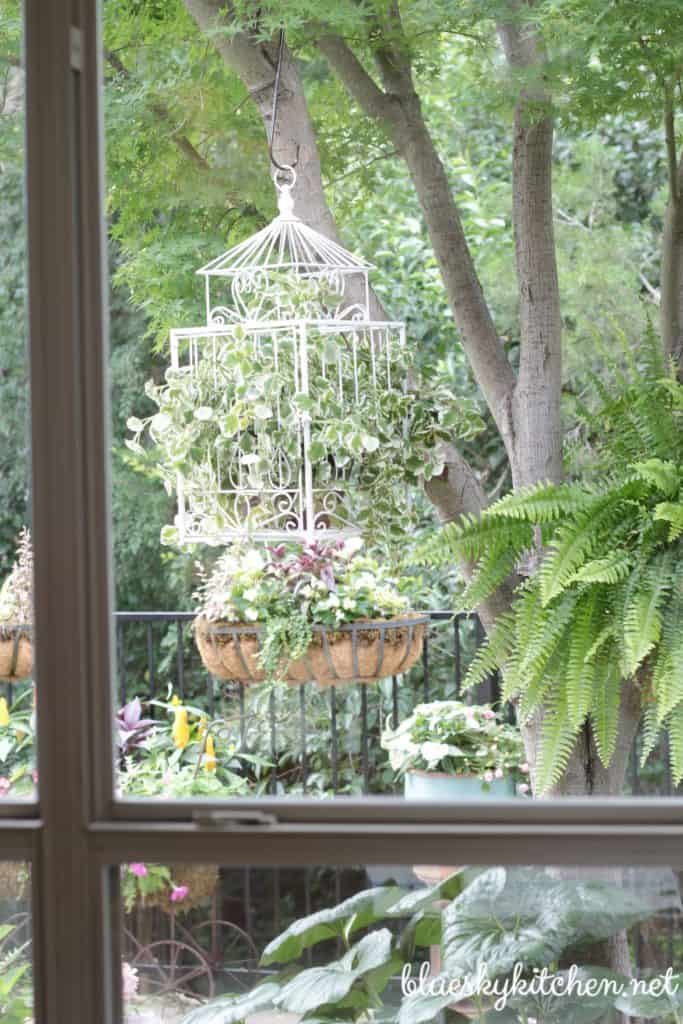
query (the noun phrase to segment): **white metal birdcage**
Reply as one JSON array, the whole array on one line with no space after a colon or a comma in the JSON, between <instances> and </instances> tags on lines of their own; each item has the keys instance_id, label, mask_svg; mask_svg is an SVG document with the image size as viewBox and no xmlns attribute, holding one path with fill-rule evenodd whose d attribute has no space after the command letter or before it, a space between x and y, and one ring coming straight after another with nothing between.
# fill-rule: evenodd
<instances>
[{"instance_id":1,"label":"white metal birdcage","mask_svg":"<svg viewBox=\"0 0 683 1024\"><path fill-rule=\"evenodd\" d=\"M397 364L405 350L405 324L370 319L368 273L373 267L314 230L294 215L291 191L295 178L292 170L290 182L278 184L279 214L267 227L198 270L205 280L206 326L171 331L172 372L189 387L200 419L205 393L231 395L234 404L213 417L213 434L189 471L187 463L177 473L178 514L176 520L180 542L223 543L246 537L258 540L333 538L360 532L353 520L352 493L359 460L321 458L315 430L324 429L310 412L322 392L351 423L361 411L371 421L379 391L404 387ZM233 398L242 389L258 412L258 390L261 379L276 380L274 402L262 406L264 420L240 421L240 401Z\"/></svg>"}]
</instances>

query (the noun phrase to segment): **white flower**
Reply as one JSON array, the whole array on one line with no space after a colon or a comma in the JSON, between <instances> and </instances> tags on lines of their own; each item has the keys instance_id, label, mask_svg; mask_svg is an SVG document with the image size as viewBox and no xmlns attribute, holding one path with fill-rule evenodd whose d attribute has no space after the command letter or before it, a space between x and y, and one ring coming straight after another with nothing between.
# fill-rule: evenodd
<instances>
[{"instance_id":1,"label":"white flower","mask_svg":"<svg viewBox=\"0 0 683 1024\"><path fill-rule=\"evenodd\" d=\"M244 597L246 601L252 602L256 601L259 595L259 591L257 587L252 586L248 588L244 591Z\"/></svg>"},{"instance_id":2,"label":"white flower","mask_svg":"<svg viewBox=\"0 0 683 1024\"><path fill-rule=\"evenodd\" d=\"M259 615L258 610L252 607L248 607L245 611L245 618L249 621L254 621L258 620Z\"/></svg>"},{"instance_id":3,"label":"white flower","mask_svg":"<svg viewBox=\"0 0 683 1024\"><path fill-rule=\"evenodd\" d=\"M354 610L356 607L356 601L350 598L345 598L342 603L344 609L349 610Z\"/></svg>"},{"instance_id":4,"label":"white flower","mask_svg":"<svg viewBox=\"0 0 683 1024\"><path fill-rule=\"evenodd\" d=\"M420 749L423 757L430 765L438 762L449 754L449 747L447 744L429 741L423 742Z\"/></svg>"},{"instance_id":5,"label":"white flower","mask_svg":"<svg viewBox=\"0 0 683 1024\"><path fill-rule=\"evenodd\" d=\"M349 537L340 553L342 557L349 558L356 554L363 546L363 539L359 536Z\"/></svg>"},{"instance_id":6,"label":"white flower","mask_svg":"<svg viewBox=\"0 0 683 1024\"><path fill-rule=\"evenodd\" d=\"M258 572L264 569L265 563L261 554L257 549L251 549L243 556L242 563L243 568L251 572Z\"/></svg>"},{"instance_id":7,"label":"white flower","mask_svg":"<svg viewBox=\"0 0 683 1024\"><path fill-rule=\"evenodd\" d=\"M494 774L490 771L485 771L483 777L483 778L486 783L490 783L492 782L494 778Z\"/></svg>"}]
</instances>

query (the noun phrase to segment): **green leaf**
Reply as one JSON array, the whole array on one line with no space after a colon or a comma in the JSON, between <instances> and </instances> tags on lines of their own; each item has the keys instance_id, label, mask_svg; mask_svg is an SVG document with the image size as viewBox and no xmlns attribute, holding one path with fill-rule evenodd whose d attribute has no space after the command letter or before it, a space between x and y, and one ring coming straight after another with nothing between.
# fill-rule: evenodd
<instances>
[{"instance_id":1,"label":"green leaf","mask_svg":"<svg viewBox=\"0 0 683 1024\"><path fill-rule=\"evenodd\" d=\"M240 1024L248 1016L260 1010L270 1009L274 1007L274 1001L281 991L280 983L267 979L248 993L240 996L229 995L221 996L193 1010L183 1018L181 1024Z\"/></svg>"},{"instance_id":2,"label":"green leaf","mask_svg":"<svg viewBox=\"0 0 683 1024\"><path fill-rule=\"evenodd\" d=\"M363 891L344 901L336 907L324 909L314 914L296 921L284 932L266 947L261 958L263 966L278 962L288 962L299 957L304 950L327 939L350 934L383 918L388 908L397 902L403 895L403 890L396 887L380 887Z\"/></svg>"},{"instance_id":3,"label":"green leaf","mask_svg":"<svg viewBox=\"0 0 683 1024\"><path fill-rule=\"evenodd\" d=\"M433 905L437 900L452 899L460 895L466 884L465 868L459 868L433 887L417 889L406 894L393 905L386 910L386 917L405 917L427 909Z\"/></svg>"},{"instance_id":4,"label":"green leaf","mask_svg":"<svg viewBox=\"0 0 683 1024\"><path fill-rule=\"evenodd\" d=\"M652 1018L662 1020L674 1016L678 1021L683 1015L683 974L671 975L668 985L663 986L663 991L657 992L652 985L653 979L648 979L645 984L650 986L649 990L632 982L631 991L622 995L615 1004L618 1010L632 1017Z\"/></svg>"},{"instance_id":5,"label":"green leaf","mask_svg":"<svg viewBox=\"0 0 683 1024\"><path fill-rule=\"evenodd\" d=\"M275 1004L293 1012L305 1013L330 1004L341 1004L349 995L356 981L366 975L373 974L389 964L393 971L392 936L387 928L368 934L339 960L322 967L316 967L305 970L296 976L285 986L277 997ZM360 1001L361 1005L366 1001L365 995Z\"/></svg>"}]
</instances>

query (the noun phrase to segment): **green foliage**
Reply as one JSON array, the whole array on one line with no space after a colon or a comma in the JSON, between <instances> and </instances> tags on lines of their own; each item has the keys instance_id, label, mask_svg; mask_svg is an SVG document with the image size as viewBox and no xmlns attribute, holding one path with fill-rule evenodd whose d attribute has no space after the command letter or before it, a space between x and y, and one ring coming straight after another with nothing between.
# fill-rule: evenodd
<instances>
[{"instance_id":1,"label":"green foliage","mask_svg":"<svg viewBox=\"0 0 683 1024\"><path fill-rule=\"evenodd\" d=\"M246 995L226 995L188 1013L182 1024L242 1024L254 1011L278 1008L300 1013L305 1024L329 1022L397 1022L401 1024L436 1021L442 1009L458 998L473 998L483 1021L499 1019L484 985L511 978L518 964L525 979L541 968L557 971L558 964L587 943L601 941L650 916L656 908L619 886L597 881L564 879L534 868L514 869L494 868L478 874L462 868L437 885L404 894L392 886L364 891L338 905L297 921L263 951L262 965L289 964L287 968L271 974ZM409 988L415 947L442 944L444 963L442 974L433 981L446 987L445 996ZM603 1013L613 1007L616 993L608 991L606 1000L567 993L554 1003L550 1021L563 1019L588 1024L598 1018L597 1005ZM303 968L296 963L306 950L332 939L342 939L345 950L341 957L322 966ZM399 1009L394 1008L387 988L390 977L402 971L409 980ZM511 998L507 1022L527 1021L532 1003ZM586 977L611 977L623 984L627 980L599 969L581 968ZM352 945L350 936L369 928L366 934ZM557 1016L561 1004L568 1017Z\"/></svg>"},{"instance_id":2,"label":"green foliage","mask_svg":"<svg viewBox=\"0 0 683 1024\"><path fill-rule=\"evenodd\" d=\"M478 581L500 579L496 569L505 551L505 569L527 557L535 531L540 526L544 548L538 572L519 583L512 619L503 619L472 668L470 686L495 667L504 670L506 699L518 698L521 717L544 709L544 736L536 783L540 793L550 788L562 775L581 727L590 721L601 762L608 766L616 747L622 680L634 680L649 712L646 754L653 748L658 727L670 730L672 771L676 784L683 778L683 751L677 739L683 695L683 644L680 639L683 586L681 532L676 527L683 508L683 386L673 377L636 376L633 371L613 393L601 388L603 401L584 423L596 456L582 484L546 485L505 497L486 510L480 519L446 527L442 535L454 552L477 562L471 592L490 594L492 586L477 587Z\"/></svg>"},{"instance_id":3,"label":"green foliage","mask_svg":"<svg viewBox=\"0 0 683 1024\"><path fill-rule=\"evenodd\" d=\"M192 340L199 353L190 372L189 341L181 338L180 367L167 370L165 384L147 383L146 392L158 410L144 419L132 416L127 423L134 436L126 442L140 463L161 479L169 492L176 488L178 471L183 476L183 492L191 509L198 506L213 525L211 533L244 525L245 491L260 495L250 497L246 524L252 531L282 520L282 490L293 491L303 470L301 430L304 416L310 428L309 454L315 492L322 496L314 515L324 514L331 491L338 517L357 521L379 538L403 536L411 511L410 488L442 472L441 441L475 435L483 425L472 403L457 398L433 370L418 376L411 350L392 343L391 370L385 369L384 351L377 352L371 338L352 329L331 333L311 322L307 332L307 357L310 393L294 390L300 374L298 333L293 326L298 317L324 318L327 306L339 302L316 280L304 280L292 274L269 281L258 318L278 321L278 329L266 334L238 324L202 345ZM143 448L142 437L148 433L151 447ZM413 376L409 390L404 383Z\"/></svg>"}]
</instances>

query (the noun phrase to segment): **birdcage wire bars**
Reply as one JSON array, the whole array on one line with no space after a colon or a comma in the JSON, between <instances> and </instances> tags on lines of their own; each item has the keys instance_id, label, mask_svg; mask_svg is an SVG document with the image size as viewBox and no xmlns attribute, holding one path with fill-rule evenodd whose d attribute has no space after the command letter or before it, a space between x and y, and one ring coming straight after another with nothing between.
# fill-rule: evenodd
<instances>
[{"instance_id":1,"label":"birdcage wire bars","mask_svg":"<svg viewBox=\"0 0 683 1024\"><path fill-rule=\"evenodd\" d=\"M405 347L405 324L370 319L368 271L373 267L311 228L293 214L292 190L294 171L288 183L277 182L280 214L267 227L198 270L205 280L206 326L171 330L171 371L194 388L200 410L204 387L216 393L234 393L236 382L250 396L263 376L278 382L271 394L272 407L264 404L264 421L233 422L230 430L216 424L216 434L189 472L186 464L177 470L177 529L180 542L228 543L238 539L266 540L339 538L360 532L353 516L353 491L363 453L356 459L321 457L317 439L322 425L315 420L317 399L323 394L342 418L372 420L380 389L403 388L399 366ZM292 281L305 281L305 295L295 294Z\"/></svg>"}]
</instances>

